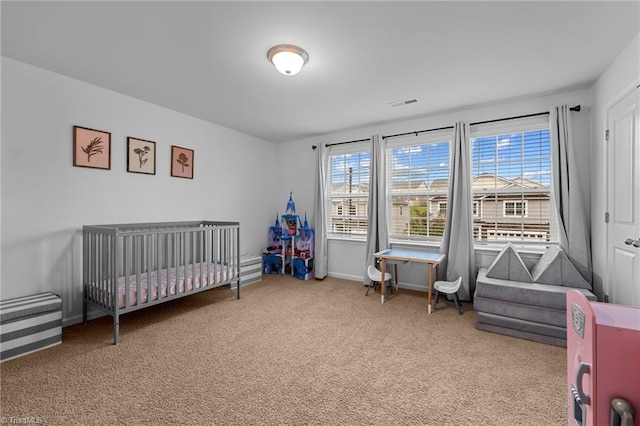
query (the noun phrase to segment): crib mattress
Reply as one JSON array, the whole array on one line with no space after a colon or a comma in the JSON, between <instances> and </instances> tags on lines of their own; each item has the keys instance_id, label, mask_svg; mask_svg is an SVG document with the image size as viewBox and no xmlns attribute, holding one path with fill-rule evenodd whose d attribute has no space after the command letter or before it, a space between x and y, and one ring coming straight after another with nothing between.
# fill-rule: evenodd
<instances>
[{"instance_id":1,"label":"crib mattress","mask_svg":"<svg viewBox=\"0 0 640 426\"><path fill-rule=\"evenodd\" d=\"M208 263L204 262L153 271L140 273L140 298L137 297L137 275L129 275L129 306L135 306L139 303L143 304L158 299L158 293L160 288L160 297L164 298L179 293L183 293L203 287L213 286L229 279L227 266L217 263ZM95 293L91 292L87 294L96 294L96 302L101 302L111 308L112 304L112 295L109 283L105 286L107 290L101 289L99 283L94 282L89 285L94 288ZM118 281L118 308L123 310L126 306L126 279L123 275ZM149 289L152 295L149 300Z\"/></svg>"}]
</instances>

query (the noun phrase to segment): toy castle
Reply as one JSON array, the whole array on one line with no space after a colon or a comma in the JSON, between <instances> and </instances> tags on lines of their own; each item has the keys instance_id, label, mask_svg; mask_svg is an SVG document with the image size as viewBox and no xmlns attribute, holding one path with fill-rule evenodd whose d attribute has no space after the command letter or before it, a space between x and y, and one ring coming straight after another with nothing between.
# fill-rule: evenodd
<instances>
[{"instance_id":1,"label":"toy castle","mask_svg":"<svg viewBox=\"0 0 640 426\"><path fill-rule=\"evenodd\" d=\"M314 277L313 263L315 238L313 229L309 227L305 214L304 223L296 213L292 192L290 192L290 196L286 206L285 213L279 220L277 213L274 225L269 227L269 245L263 252L263 273L270 274L282 274L291 275L302 280L307 280Z\"/></svg>"}]
</instances>

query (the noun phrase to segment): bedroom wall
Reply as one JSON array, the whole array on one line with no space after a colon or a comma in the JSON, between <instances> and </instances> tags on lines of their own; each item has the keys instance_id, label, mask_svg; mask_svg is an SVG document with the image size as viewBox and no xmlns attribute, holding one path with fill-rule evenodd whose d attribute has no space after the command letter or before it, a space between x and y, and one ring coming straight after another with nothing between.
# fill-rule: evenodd
<instances>
[{"instance_id":1,"label":"bedroom wall","mask_svg":"<svg viewBox=\"0 0 640 426\"><path fill-rule=\"evenodd\" d=\"M573 113L574 133L580 180L584 184L582 190L584 197L584 208L588 213L590 202L590 118L589 89L581 89L524 99L503 101L488 105L447 112L409 120L391 122L386 124L342 131L334 134L278 144L279 158L281 158L280 181L287 182L287 188L282 187L281 192L288 191L289 185L294 192L298 206L305 206L309 214L310 223L314 221L313 213L315 154L312 145L363 139L375 134L387 135L452 125L459 120L473 122L547 111L554 106L565 104L572 106L579 104L583 107L581 112ZM365 256L365 243L361 241L333 239L328 242L329 275L357 280L363 280ZM401 283L404 287L427 291L424 277L424 269L419 265L402 266L399 273ZM476 249L477 266L489 266L500 249L485 247ZM530 267L534 266L541 253L523 253L523 260ZM287 180L286 176L309 176L304 179ZM437 247L431 245L430 250L437 251Z\"/></svg>"},{"instance_id":2,"label":"bedroom wall","mask_svg":"<svg viewBox=\"0 0 640 426\"><path fill-rule=\"evenodd\" d=\"M592 175L592 196L591 213L593 218L592 225L592 250L594 281L594 291L601 301L604 295L610 293L606 282L607 260L607 226L604 220L604 215L607 210L606 149L604 134L607 124L607 110L628 93L640 83L640 32L597 80L591 89L592 123L591 163L589 168Z\"/></svg>"},{"instance_id":3,"label":"bedroom wall","mask_svg":"<svg viewBox=\"0 0 640 426\"><path fill-rule=\"evenodd\" d=\"M60 294L64 300L64 325L81 320L82 306L81 267L81 227L86 224L145 222L190 220L222 220L241 221L241 253L259 254L267 242L267 230L282 194L275 192L273 180L260 178L270 174L277 159L275 144L151 104L3 57L2 62L2 128L1 299L48 291ZM112 140L111 171L72 167L72 129L74 125L110 131ZM126 136L156 141L157 157L156 176L126 173ZM194 180L172 178L169 169L171 144L195 149Z\"/></svg>"}]
</instances>

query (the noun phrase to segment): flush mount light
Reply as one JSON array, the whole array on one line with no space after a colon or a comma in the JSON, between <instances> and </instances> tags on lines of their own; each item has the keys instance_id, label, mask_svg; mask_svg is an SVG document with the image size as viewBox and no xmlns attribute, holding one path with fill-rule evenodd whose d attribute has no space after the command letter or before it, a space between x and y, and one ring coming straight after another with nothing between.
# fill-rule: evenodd
<instances>
[{"instance_id":1,"label":"flush mount light","mask_svg":"<svg viewBox=\"0 0 640 426\"><path fill-rule=\"evenodd\" d=\"M308 53L298 46L287 44L283 44L272 47L268 52L267 56L270 62L273 63L277 70L284 75L291 76L297 74L308 61L309 57Z\"/></svg>"}]
</instances>

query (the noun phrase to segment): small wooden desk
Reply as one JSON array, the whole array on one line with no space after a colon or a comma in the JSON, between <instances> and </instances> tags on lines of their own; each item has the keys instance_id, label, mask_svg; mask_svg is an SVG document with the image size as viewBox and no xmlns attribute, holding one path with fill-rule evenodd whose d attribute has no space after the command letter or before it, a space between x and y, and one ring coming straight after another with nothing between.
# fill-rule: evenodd
<instances>
[{"instance_id":1,"label":"small wooden desk","mask_svg":"<svg viewBox=\"0 0 640 426\"><path fill-rule=\"evenodd\" d=\"M439 265L446 257L446 255L437 253L430 253L404 250L388 249L374 254L374 257L381 260L381 273L383 277L385 276L387 260L403 262L411 262L426 263L428 267L428 313L431 314L432 306L433 266L435 265L436 280L439 280ZM381 303L384 303L385 299L385 284L381 282Z\"/></svg>"}]
</instances>

